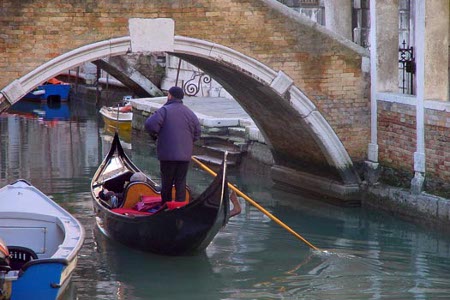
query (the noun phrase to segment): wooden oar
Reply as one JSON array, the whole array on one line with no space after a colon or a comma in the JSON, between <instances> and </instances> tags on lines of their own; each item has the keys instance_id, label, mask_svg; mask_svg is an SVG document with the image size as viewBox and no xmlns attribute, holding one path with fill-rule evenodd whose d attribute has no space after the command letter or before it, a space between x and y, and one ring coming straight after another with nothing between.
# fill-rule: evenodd
<instances>
[{"instance_id":1,"label":"wooden oar","mask_svg":"<svg viewBox=\"0 0 450 300\"><path fill-rule=\"evenodd\" d=\"M256 202L242 192L233 185L229 183L228 182L228 187L235 191L238 195L242 197L247 201L279 225L285 229L297 238L314 250L320 250L304 238L276 217L269 212ZM214 176L218 175L212 170L193 156L192 155L192 160L202 167L205 170L209 173Z\"/></svg>"}]
</instances>

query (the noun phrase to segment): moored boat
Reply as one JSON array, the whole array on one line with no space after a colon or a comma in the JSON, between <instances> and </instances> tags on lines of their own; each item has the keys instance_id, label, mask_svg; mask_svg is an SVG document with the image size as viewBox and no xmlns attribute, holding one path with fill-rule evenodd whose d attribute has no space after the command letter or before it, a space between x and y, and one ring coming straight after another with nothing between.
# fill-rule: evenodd
<instances>
[{"instance_id":1,"label":"moored boat","mask_svg":"<svg viewBox=\"0 0 450 300\"><path fill-rule=\"evenodd\" d=\"M117 133L116 133L109 152L91 180L91 190L95 215L98 227L106 235L112 239L133 248L164 255L192 255L200 252L207 247L219 231L228 221L230 209L226 176L226 162L210 185L197 197L193 197L188 187L186 191L186 203L180 202L169 202L158 206L161 200L157 184L147 176L145 181L128 183L133 174L141 172L127 156L123 150ZM121 199L110 202L102 197L104 190L112 191L116 195L122 195ZM140 204L150 204L154 203L152 209L140 209Z\"/></svg>"},{"instance_id":2,"label":"moored boat","mask_svg":"<svg viewBox=\"0 0 450 300\"><path fill-rule=\"evenodd\" d=\"M127 131L131 130L132 121L133 115L131 104L129 103L130 97L126 96L118 106L114 106L108 107L103 105L99 111L102 116L104 123L105 121L105 126L121 132L123 131Z\"/></svg>"},{"instance_id":3,"label":"moored boat","mask_svg":"<svg viewBox=\"0 0 450 300\"><path fill-rule=\"evenodd\" d=\"M130 131L131 129L133 113L131 112L120 112L117 107L107 107L103 106L99 111L102 116L104 122L106 127L121 131Z\"/></svg>"},{"instance_id":4,"label":"moored boat","mask_svg":"<svg viewBox=\"0 0 450 300\"><path fill-rule=\"evenodd\" d=\"M66 288L77 263L77 256L83 244L85 235L83 227L73 216L51 199L29 183L24 180L19 180L0 189L0 237L4 242L1 248L9 254L2 264L5 283L9 286L11 293L11 299L56 299L62 295Z\"/></svg>"},{"instance_id":5,"label":"moored boat","mask_svg":"<svg viewBox=\"0 0 450 300\"><path fill-rule=\"evenodd\" d=\"M55 102L60 101L68 101L70 93L71 88L70 84L59 80L55 78L51 78L43 84L38 86L36 89L30 92L24 96L25 99L34 100L39 100L39 101L43 100Z\"/></svg>"}]
</instances>

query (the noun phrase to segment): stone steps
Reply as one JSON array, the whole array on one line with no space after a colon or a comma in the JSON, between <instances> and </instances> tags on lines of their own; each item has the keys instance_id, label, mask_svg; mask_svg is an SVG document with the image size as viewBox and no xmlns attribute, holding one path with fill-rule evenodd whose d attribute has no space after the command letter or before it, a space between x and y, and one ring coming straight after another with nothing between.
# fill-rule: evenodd
<instances>
[{"instance_id":1,"label":"stone steps","mask_svg":"<svg viewBox=\"0 0 450 300\"><path fill-rule=\"evenodd\" d=\"M216 166L221 165L224 155L226 151L228 152L227 159L227 166L237 166L240 164L242 157L246 152L247 147L246 146L245 140L239 137L223 136L202 136L201 140L196 143L196 148L195 152L200 161L204 162L205 164L212 165Z\"/></svg>"}]
</instances>

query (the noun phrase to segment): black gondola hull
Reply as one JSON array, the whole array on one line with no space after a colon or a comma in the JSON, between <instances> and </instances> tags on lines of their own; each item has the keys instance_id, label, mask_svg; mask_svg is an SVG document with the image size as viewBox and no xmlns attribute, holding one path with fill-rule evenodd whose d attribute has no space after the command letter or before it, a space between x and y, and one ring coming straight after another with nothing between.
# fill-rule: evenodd
<instances>
[{"instance_id":1,"label":"black gondola hull","mask_svg":"<svg viewBox=\"0 0 450 300\"><path fill-rule=\"evenodd\" d=\"M98 180L106 163L104 162L94 176L91 186L94 209L99 229L106 235L112 239L133 248L164 255L191 255L203 251L210 243L222 227L227 223L229 214L229 202L227 184L223 168L204 192L185 206L171 210L164 210L150 216L132 216L115 213L103 204L94 191L94 186L98 184ZM120 146L120 141L115 137L111 150ZM130 171L137 171L136 166L130 165ZM131 164L126 155L124 161ZM109 155L104 159L106 160L111 156Z\"/></svg>"}]
</instances>

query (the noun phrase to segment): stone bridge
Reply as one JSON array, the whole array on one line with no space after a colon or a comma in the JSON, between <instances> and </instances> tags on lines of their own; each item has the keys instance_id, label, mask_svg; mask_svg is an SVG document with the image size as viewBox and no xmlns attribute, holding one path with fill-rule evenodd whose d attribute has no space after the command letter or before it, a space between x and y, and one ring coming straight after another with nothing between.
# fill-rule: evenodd
<instances>
[{"instance_id":1,"label":"stone bridge","mask_svg":"<svg viewBox=\"0 0 450 300\"><path fill-rule=\"evenodd\" d=\"M363 163L366 158L370 136L369 59L366 50L312 22L274 0L188 0L143 1L139 0L54 0L26 1L5 0L1 1L0 54L1 79L0 112L5 110L42 82L60 73L89 61L131 53L168 52L202 69L223 86L241 105L254 120L271 149L275 162L272 174L274 180L291 184L344 201L354 201L359 197Z\"/></svg>"}]
</instances>

